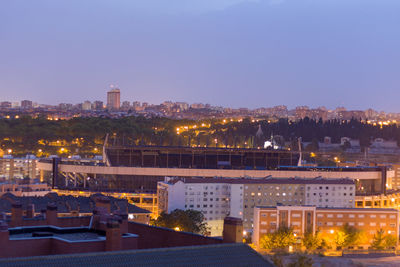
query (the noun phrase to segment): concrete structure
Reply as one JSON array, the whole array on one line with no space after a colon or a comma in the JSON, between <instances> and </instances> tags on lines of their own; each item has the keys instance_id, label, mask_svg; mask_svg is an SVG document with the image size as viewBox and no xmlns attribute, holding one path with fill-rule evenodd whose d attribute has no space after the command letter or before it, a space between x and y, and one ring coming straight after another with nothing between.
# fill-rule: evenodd
<instances>
[{"instance_id":1,"label":"concrete structure","mask_svg":"<svg viewBox=\"0 0 400 267\"><path fill-rule=\"evenodd\" d=\"M120 90L118 89L113 89L107 92L107 108L111 110L119 110L120 108Z\"/></svg>"},{"instance_id":2,"label":"concrete structure","mask_svg":"<svg viewBox=\"0 0 400 267\"><path fill-rule=\"evenodd\" d=\"M104 189L109 189L110 184L114 185L116 190L123 188L127 190L136 190L139 188L149 190L156 190L157 182L164 180L164 177L222 177L231 178L242 177L263 178L269 176L277 178L297 177L302 178L314 178L318 177L338 179L339 178L349 178L356 181L357 185L356 190L366 192L385 192L386 183L394 176L394 171L380 167L365 167L317 168L281 167L277 170L235 169L215 169L158 167L137 167L115 166L102 166L84 163L80 164L79 161L70 161L62 159L57 164L57 172L53 172L54 163L49 160L40 160L37 165L41 173L42 179L51 183L53 178L59 184L55 184L60 188L64 188L66 184L79 188L85 188L90 189L86 179L82 179L89 177L99 186L104 182ZM59 175L58 177L51 177L51 173ZM107 181L112 179L112 184Z\"/></svg>"},{"instance_id":3,"label":"concrete structure","mask_svg":"<svg viewBox=\"0 0 400 267\"><path fill-rule=\"evenodd\" d=\"M374 194L360 195L356 195L356 207L361 208L392 208L400 210L400 191L398 190L392 190L387 192L387 194Z\"/></svg>"},{"instance_id":4,"label":"concrete structure","mask_svg":"<svg viewBox=\"0 0 400 267\"><path fill-rule=\"evenodd\" d=\"M132 204L140 208L147 210L151 213L151 217L155 218L158 216L158 212L157 193L143 193L121 192L100 192L92 191L70 190L66 190L52 189L52 192L54 192L61 196L87 197L94 195L99 194L110 197L120 199L124 199L128 201L128 203Z\"/></svg>"},{"instance_id":5,"label":"concrete structure","mask_svg":"<svg viewBox=\"0 0 400 267\"><path fill-rule=\"evenodd\" d=\"M260 238L268 233L274 232L281 226L293 228L294 234L300 238L308 230L314 233L318 230L327 241L333 241L337 233L345 224L352 226L361 231L366 237L362 244L358 245L357 249L365 249L370 247L373 237L380 229L384 230L385 234L393 235L398 241L399 229L399 211L394 209L387 209L331 208L321 208L310 206L287 206L265 207L260 206L254 209L254 223L253 242L258 248L260 244Z\"/></svg>"},{"instance_id":6,"label":"concrete structure","mask_svg":"<svg viewBox=\"0 0 400 267\"><path fill-rule=\"evenodd\" d=\"M223 221L226 216L233 216L242 219L245 232L251 232L253 228L254 207L258 205L276 205L280 203L288 205L303 205L307 203L321 207L338 207L349 208L354 207L355 201L355 186L354 181L347 179L328 179L316 178L312 179L292 178L281 178L249 179L239 178L235 179L219 178L166 178L164 182L159 182L157 193L158 197L159 211L164 211L168 213L176 209L191 209L201 211L204 215L210 228L212 236L220 236L222 232Z\"/></svg>"}]
</instances>

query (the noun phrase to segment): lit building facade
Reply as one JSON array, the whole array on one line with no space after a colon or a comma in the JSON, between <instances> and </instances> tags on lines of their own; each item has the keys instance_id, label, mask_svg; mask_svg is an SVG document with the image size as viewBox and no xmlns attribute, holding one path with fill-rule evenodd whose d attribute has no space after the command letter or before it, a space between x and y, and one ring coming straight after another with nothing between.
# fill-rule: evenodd
<instances>
[{"instance_id":1,"label":"lit building facade","mask_svg":"<svg viewBox=\"0 0 400 267\"><path fill-rule=\"evenodd\" d=\"M381 229L387 234L392 235L398 239L399 221L399 211L394 209L343 208L320 208L313 206L277 206L275 207L256 207L254 210L254 220L253 243L259 248L261 238L268 233L272 233L277 230L280 226L288 227L292 227L294 234L300 238L306 231L320 232L323 238L327 240L334 240L336 234L346 224L355 228L362 232L364 237L359 245L357 245L357 249L365 249L369 247L375 234Z\"/></svg>"},{"instance_id":2,"label":"lit building facade","mask_svg":"<svg viewBox=\"0 0 400 267\"><path fill-rule=\"evenodd\" d=\"M120 107L120 90L118 89L113 89L108 92L107 93L107 108L113 110L118 110Z\"/></svg>"},{"instance_id":3,"label":"lit building facade","mask_svg":"<svg viewBox=\"0 0 400 267\"><path fill-rule=\"evenodd\" d=\"M2 158L0 158L0 178L5 178L6 180L21 179L25 177L34 178L38 178L39 172L37 165L37 158L31 155L29 155L24 158L15 158L11 156L5 156Z\"/></svg>"}]
</instances>

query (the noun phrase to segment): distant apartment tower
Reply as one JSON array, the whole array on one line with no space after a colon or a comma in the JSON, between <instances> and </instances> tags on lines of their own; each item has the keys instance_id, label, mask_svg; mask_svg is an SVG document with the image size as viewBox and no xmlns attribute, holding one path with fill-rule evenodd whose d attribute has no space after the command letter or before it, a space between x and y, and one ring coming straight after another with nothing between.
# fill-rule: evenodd
<instances>
[{"instance_id":1,"label":"distant apartment tower","mask_svg":"<svg viewBox=\"0 0 400 267\"><path fill-rule=\"evenodd\" d=\"M86 102L82 103L82 110L88 111L92 109L92 105L90 101L84 101Z\"/></svg>"},{"instance_id":2,"label":"distant apartment tower","mask_svg":"<svg viewBox=\"0 0 400 267\"><path fill-rule=\"evenodd\" d=\"M33 105L32 101L28 100L24 100L22 101L21 102L21 108L24 109L30 109L34 106Z\"/></svg>"},{"instance_id":3,"label":"distant apartment tower","mask_svg":"<svg viewBox=\"0 0 400 267\"><path fill-rule=\"evenodd\" d=\"M131 107L130 102L128 101L124 101L122 104L121 109L125 111L128 111Z\"/></svg>"},{"instance_id":4,"label":"distant apartment tower","mask_svg":"<svg viewBox=\"0 0 400 267\"><path fill-rule=\"evenodd\" d=\"M3 101L5 102L1 102L0 105L1 108L11 108L12 106L11 102L7 101Z\"/></svg>"},{"instance_id":5,"label":"distant apartment tower","mask_svg":"<svg viewBox=\"0 0 400 267\"><path fill-rule=\"evenodd\" d=\"M118 110L120 107L120 90L118 89L113 89L107 92L107 108L111 110Z\"/></svg>"},{"instance_id":6,"label":"distant apartment tower","mask_svg":"<svg viewBox=\"0 0 400 267\"><path fill-rule=\"evenodd\" d=\"M94 101L93 105L93 109L96 110L102 110L103 108L103 102L101 101Z\"/></svg>"}]
</instances>

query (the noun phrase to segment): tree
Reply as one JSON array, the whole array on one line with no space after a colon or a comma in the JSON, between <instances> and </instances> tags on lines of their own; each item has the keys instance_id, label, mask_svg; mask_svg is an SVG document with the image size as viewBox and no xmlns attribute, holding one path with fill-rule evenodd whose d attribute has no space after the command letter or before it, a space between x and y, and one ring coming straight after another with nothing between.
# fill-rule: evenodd
<instances>
[{"instance_id":1,"label":"tree","mask_svg":"<svg viewBox=\"0 0 400 267\"><path fill-rule=\"evenodd\" d=\"M322 245L322 240L321 235L318 230L314 235L312 231L308 230L304 235L303 239L302 240L303 245L305 246L307 250L311 251L315 250Z\"/></svg>"},{"instance_id":2,"label":"tree","mask_svg":"<svg viewBox=\"0 0 400 267\"><path fill-rule=\"evenodd\" d=\"M385 247L385 242L384 231L383 229L379 229L376 234L374 234L373 240L371 246L373 249L378 250L383 250Z\"/></svg>"},{"instance_id":3,"label":"tree","mask_svg":"<svg viewBox=\"0 0 400 267\"><path fill-rule=\"evenodd\" d=\"M381 229L377 231L377 232L374 236L372 241L371 246L373 249L378 250L390 249L396 246L397 244L397 239L395 236L388 234L389 235L384 235L384 231L385 230Z\"/></svg>"},{"instance_id":4,"label":"tree","mask_svg":"<svg viewBox=\"0 0 400 267\"><path fill-rule=\"evenodd\" d=\"M392 235L391 236L390 234L385 237L385 241L384 244L386 249L393 249L391 248L396 247L398 239L396 236Z\"/></svg>"},{"instance_id":5,"label":"tree","mask_svg":"<svg viewBox=\"0 0 400 267\"><path fill-rule=\"evenodd\" d=\"M279 227L278 230L273 233L270 233L264 236L260 239L260 247L266 249L285 249L294 244L296 241L292 228L284 227Z\"/></svg>"},{"instance_id":6,"label":"tree","mask_svg":"<svg viewBox=\"0 0 400 267\"><path fill-rule=\"evenodd\" d=\"M334 240L337 247L346 247L353 246L359 243L359 241L361 238L362 232L357 229L354 227L347 224L345 224L341 229L336 232L335 238Z\"/></svg>"},{"instance_id":7,"label":"tree","mask_svg":"<svg viewBox=\"0 0 400 267\"><path fill-rule=\"evenodd\" d=\"M190 232L204 235L208 235L208 230L207 225L204 221L204 216L201 212L193 210L184 210L176 209L169 214L164 212L162 212L160 216L155 220L151 220L151 224L155 226L164 227L177 230L186 232Z\"/></svg>"}]
</instances>

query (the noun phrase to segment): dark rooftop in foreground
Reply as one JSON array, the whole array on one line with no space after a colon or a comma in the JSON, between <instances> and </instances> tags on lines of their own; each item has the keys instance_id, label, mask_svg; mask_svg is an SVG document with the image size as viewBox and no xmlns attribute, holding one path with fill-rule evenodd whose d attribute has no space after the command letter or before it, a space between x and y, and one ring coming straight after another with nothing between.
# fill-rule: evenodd
<instances>
[{"instance_id":1,"label":"dark rooftop in foreground","mask_svg":"<svg viewBox=\"0 0 400 267\"><path fill-rule=\"evenodd\" d=\"M86 241L105 240L105 231L99 231L85 227L76 227L62 228L54 226L36 226L34 227L18 227L9 229L10 240L23 240L35 238L57 238L62 239L68 241Z\"/></svg>"},{"instance_id":2,"label":"dark rooftop in foreground","mask_svg":"<svg viewBox=\"0 0 400 267\"><path fill-rule=\"evenodd\" d=\"M49 266L131 266L152 266L156 267L179 266L229 267L233 266L237 267L248 266L256 267L260 266L275 266L267 261L259 254L246 245L240 244L227 244L199 246L136 250L109 252L103 252L83 254L77 254L20 258L8 259L0 260L0 265L5 267L16 266L42 267Z\"/></svg>"},{"instance_id":3,"label":"dark rooftop in foreground","mask_svg":"<svg viewBox=\"0 0 400 267\"><path fill-rule=\"evenodd\" d=\"M46 209L48 204L55 204L59 213L70 213L74 211L81 213L86 213L91 214L95 206L95 197L105 197L104 195L98 194L93 195L90 197L79 197L59 195L53 192L41 197L18 197L10 193L7 193L0 197L0 212L10 213L12 204L19 202L22 206L23 210L26 210L29 204L33 204L37 212L39 212ZM106 197L110 200L111 213L117 210L123 210L130 214L149 214L150 212L131 204L129 204L127 200L110 197Z\"/></svg>"}]
</instances>

